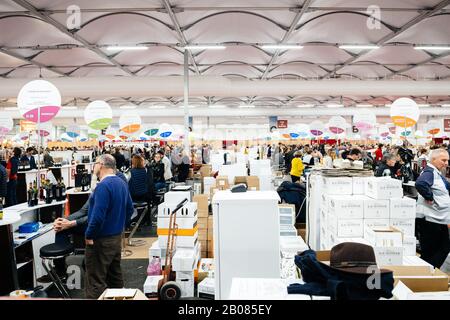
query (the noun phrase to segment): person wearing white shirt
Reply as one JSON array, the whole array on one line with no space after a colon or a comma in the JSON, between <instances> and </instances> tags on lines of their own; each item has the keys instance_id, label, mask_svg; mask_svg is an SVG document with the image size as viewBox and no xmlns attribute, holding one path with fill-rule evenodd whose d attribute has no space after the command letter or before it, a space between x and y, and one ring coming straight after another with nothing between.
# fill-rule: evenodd
<instances>
[{"instance_id":1,"label":"person wearing white shirt","mask_svg":"<svg viewBox=\"0 0 450 320\"><path fill-rule=\"evenodd\" d=\"M157 153L161 154L162 160L161 160L164 165L164 177L166 181L172 180L173 176L171 168L171 162L165 154L164 150L160 149Z\"/></svg>"}]
</instances>

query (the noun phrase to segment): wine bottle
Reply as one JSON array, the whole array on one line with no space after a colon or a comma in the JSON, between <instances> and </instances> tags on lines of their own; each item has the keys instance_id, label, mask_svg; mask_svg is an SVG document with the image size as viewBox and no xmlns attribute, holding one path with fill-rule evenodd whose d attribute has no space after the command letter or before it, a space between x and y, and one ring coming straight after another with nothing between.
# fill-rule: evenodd
<instances>
[{"instance_id":1,"label":"wine bottle","mask_svg":"<svg viewBox=\"0 0 450 320\"><path fill-rule=\"evenodd\" d=\"M33 193L33 188L32 183L29 183L29 187L27 192L28 200L28 206L30 207L34 206Z\"/></svg>"},{"instance_id":2,"label":"wine bottle","mask_svg":"<svg viewBox=\"0 0 450 320\"><path fill-rule=\"evenodd\" d=\"M66 188L63 180L61 180L61 200L65 200L66 198Z\"/></svg>"}]
</instances>

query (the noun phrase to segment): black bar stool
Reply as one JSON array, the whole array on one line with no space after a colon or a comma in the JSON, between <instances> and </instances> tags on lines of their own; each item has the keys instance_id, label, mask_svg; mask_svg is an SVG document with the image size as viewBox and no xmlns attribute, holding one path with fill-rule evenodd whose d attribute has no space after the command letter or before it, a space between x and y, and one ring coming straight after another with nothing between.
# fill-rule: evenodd
<instances>
[{"instance_id":1,"label":"black bar stool","mask_svg":"<svg viewBox=\"0 0 450 320\"><path fill-rule=\"evenodd\" d=\"M135 233L139 227L142 221L146 215L149 209L148 206L148 202L136 202L132 204L134 208L140 215L138 220L134 226L128 238L128 246L134 246L134 247L138 246L142 246L148 243L144 240L136 239L132 239Z\"/></svg>"},{"instance_id":2,"label":"black bar stool","mask_svg":"<svg viewBox=\"0 0 450 320\"><path fill-rule=\"evenodd\" d=\"M54 267L53 261L56 259L64 259L75 251L72 244L62 244L54 243L42 247L40 250L40 256L42 260L42 264L47 273L58 290L63 298L67 299L71 298L63 283L61 279L58 275Z\"/></svg>"}]
</instances>

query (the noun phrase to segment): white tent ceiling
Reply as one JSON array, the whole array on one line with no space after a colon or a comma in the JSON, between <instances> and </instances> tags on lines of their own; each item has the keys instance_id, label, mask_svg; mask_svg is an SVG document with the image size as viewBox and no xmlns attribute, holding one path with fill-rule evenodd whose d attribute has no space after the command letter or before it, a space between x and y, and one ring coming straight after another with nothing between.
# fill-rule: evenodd
<instances>
[{"instance_id":1,"label":"white tent ceiling","mask_svg":"<svg viewBox=\"0 0 450 320\"><path fill-rule=\"evenodd\" d=\"M415 50L414 45L450 45L450 0L400 0L396 1L380 0L250 0L244 1L194 0L138 0L124 1L60 0L1 0L0 8L0 77L9 78L101 77L114 76L132 77L179 76L183 75L183 45L219 44L228 46L225 50L191 51L190 68L192 75L223 76L228 78L322 80L334 79L373 80L391 80L394 86L397 81L412 80L438 81L450 78L450 52ZM392 96L360 95L292 95L221 97L208 96L192 97L191 102L201 105L214 104L252 104L262 107L279 107L304 103L323 104L336 102L351 106L363 103L382 105L392 102ZM108 96L102 97L113 105L135 104L174 106L182 101L182 95L173 97L164 96L158 97ZM66 11L73 4L81 8L81 25L79 29L68 30L66 24L69 17ZM450 102L450 89L448 95L430 96L411 96L419 103L442 104ZM304 49L282 51L262 49L261 44L302 44ZM381 47L376 50L360 51L339 49L341 44L376 44ZM379 28L371 28L367 8L374 5L381 9ZM105 48L114 45L147 46L149 50L112 52ZM84 105L93 99L89 96L63 96L65 104L72 105L75 97L78 105ZM0 100L0 106L14 106L15 96Z\"/></svg>"}]
</instances>

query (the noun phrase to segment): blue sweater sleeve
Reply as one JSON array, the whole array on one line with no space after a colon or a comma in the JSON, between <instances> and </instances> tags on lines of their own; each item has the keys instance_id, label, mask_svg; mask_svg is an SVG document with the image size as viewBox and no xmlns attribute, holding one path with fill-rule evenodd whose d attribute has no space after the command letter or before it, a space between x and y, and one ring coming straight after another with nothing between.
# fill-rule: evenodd
<instances>
[{"instance_id":1,"label":"blue sweater sleeve","mask_svg":"<svg viewBox=\"0 0 450 320\"><path fill-rule=\"evenodd\" d=\"M434 175L433 171L424 170L420 176L418 178L415 184L415 186L419 194L424 198L429 201L433 201L433 194L431 188L434 182Z\"/></svg>"},{"instance_id":2,"label":"blue sweater sleeve","mask_svg":"<svg viewBox=\"0 0 450 320\"><path fill-rule=\"evenodd\" d=\"M89 208L88 224L85 235L86 239L95 239L101 230L104 223L107 211L108 206L110 202L110 194L105 184L99 184L96 189L93 195L93 206Z\"/></svg>"}]
</instances>

